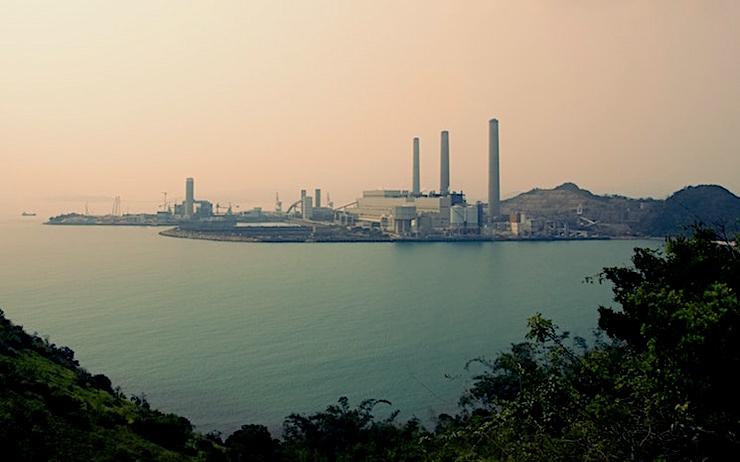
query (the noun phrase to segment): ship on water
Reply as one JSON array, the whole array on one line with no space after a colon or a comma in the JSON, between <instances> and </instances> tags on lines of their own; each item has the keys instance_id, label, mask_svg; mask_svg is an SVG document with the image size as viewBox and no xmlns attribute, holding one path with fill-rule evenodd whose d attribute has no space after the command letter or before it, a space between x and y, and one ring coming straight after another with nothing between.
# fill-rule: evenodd
<instances>
[{"instance_id":1,"label":"ship on water","mask_svg":"<svg viewBox=\"0 0 740 462\"><path fill-rule=\"evenodd\" d=\"M26 217L35 217L36 215L36 213L34 212L28 212L24 211L21 215L21 216Z\"/></svg>"}]
</instances>

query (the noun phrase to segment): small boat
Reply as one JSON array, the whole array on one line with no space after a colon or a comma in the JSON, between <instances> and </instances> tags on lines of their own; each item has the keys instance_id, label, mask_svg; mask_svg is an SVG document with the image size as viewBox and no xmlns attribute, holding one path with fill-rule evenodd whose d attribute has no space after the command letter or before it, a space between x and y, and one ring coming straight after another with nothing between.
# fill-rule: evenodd
<instances>
[{"instance_id":1,"label":"small boat","mask_svg":"<svg viewBox=\"0 0 740 462\"><path fill-rule=\"evenodd\" d=\"M24 217L35 217L36 215L36 213L32 212L26 212L24 211L21 215Z\"/></svg>"}]
</instances>

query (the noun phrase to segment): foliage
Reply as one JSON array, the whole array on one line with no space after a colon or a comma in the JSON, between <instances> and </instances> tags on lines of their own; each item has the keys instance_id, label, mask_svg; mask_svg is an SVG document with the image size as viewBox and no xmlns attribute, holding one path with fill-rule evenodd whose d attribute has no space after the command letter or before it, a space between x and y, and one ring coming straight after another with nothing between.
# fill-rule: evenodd
<instances>
[{"instance_id":1,"label":"foliage","mask_svg":"<svg viewBox=\"0 0 740 462\"><path fill-rule=\"evenodd\" d=\"M230 461L235 462L276 462L281 460L280 449L280 442L272 437L268 429L261 425L243 425L240 429L231 434L226 440L227 452Z\"/></svg>"},{"instance_id":2,"label":"foliage","mask_svg":"<svg viewBox=\"0 0 740 462\"><path fill-rule=\"evenodd\" d=\"M733 373L740 361L740 309L737 296L740 280L740 258L737 248L705 229L697 229L692 237L669 238L663 252L636 248L632 268L605 268L601 280L611 282L619 309L600 307L599 327L594 345L587 348L582 340L571 341L550 321L536 315L530 319L528 341L517 345L491 362L483 362L487 367L461 401L464 411L450 431L436 437L456 454L467 454L473 459L512 460L722 460L740 450L738 439L740 403L736 396L740 383Z\"/></svg>"},{"instance_id":3,"label":"foliage","mask_svg":"<svg viewBox=\"0 0 740 462\"><path fill-rule=\"evenodd\" d=\"M385 419L377 420L373 414L374 408L380 404L390 405L390 402L383 400L365 400L357 408L350 408L347 397L341 397L336 405L329 406L325 411L308 416L293 414L286 419L284 425L285 450L290 460L335 461L357 461L420 460L412 443L424 432L417 420L412 420L403 425L395 425L395 420L399 411L394 411Z\"/></svg>"},{"instance_id":4,"label":"foliage","mask_svg":"<svg viewBox=\"0 0 740 462\"><path fill-rule=\"evenodd\" d=\"M699 185L697 186L688 186L668 197L654 213L649 215L638 225L641 230L647 234L655 236L663 236L675 234L683 234L690 235L691 228L690 224L700 222L714 229L724 229L730 233L740 232L740 198L725 188L717 185Z\"/></svg>"},{"instance_id":5,"label":"foliage","mask_svg":"<svg viewBox=\"0 0 740 462\"><path fill-rule=\"evenodd\" d=\"M57 346L38 336L28 334L5 318L0 310L0 446L2 450L2 460L23 461L27 460L50 461L117 461L140 460L166 461L185 460L222 460L223 449L194 432L190 423L184 418L150 409L146 401L136 397L131 402L119 391L114 390L109 379L102 375L92 375L80 367L71 349Z\"/></svg>"}]
</instances>

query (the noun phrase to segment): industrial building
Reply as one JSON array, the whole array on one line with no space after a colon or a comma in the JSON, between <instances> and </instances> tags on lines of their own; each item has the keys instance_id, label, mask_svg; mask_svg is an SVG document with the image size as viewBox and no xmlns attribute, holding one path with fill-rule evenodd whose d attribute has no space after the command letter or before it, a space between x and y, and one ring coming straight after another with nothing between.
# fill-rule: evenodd
<instances>
[{"instance_id":1,"label":"industrial building","mask_svg":"<svg viewBox=\"0 0 740 462\"><path fill-rule=\"evenodd\" d=\"M418 236L480 233L485 221L482 204L469 205L462 192L454 192L450 190L450 151L449 132L445 130L440 133L440 182L438 192L421 193L420 180L420 138L414 137L412 145L412 173L411 190L376 190L364 191L362 196L356 200L353 207L338 211L335 219L343 224L353 224L359 226L378 228L383 231L401 236ZM489 182L489 203L493 200L493 209L489 206L489 218L493 210L495 219L499 213L498 150L498 126L494 118L491 122L489 147L489 174L492 178Z\"/></svg>"},{"instance_id":2,"label":"industrial building","mask_svg":"<svg viewBox=\"0 0 740 462\"><path fill-rule=\"evenodd\" d=\"M179 204L175 204L174 215L187 220L193 220L206 218L213 216L213 204L206 200L195 200L194 179L191 177L186 178L185 193L185 200Z\"/></svg>"},{"instance_id":3,"label":"industrial building","mask_svg":"<svg viewBox=\"0 0 740 462\"><path fill-rule=\"evenodd\" d=\"M445 233L451 229L451 224L454 219L458 232L464 228L466 232L471 232L473 228L479 228L478 209L466 204L462 193L452 193L445 195L434 193L416 196L405 190L372 190L363 192L363 196L357 199L355 207L345 211L354 216L353 222L360 226L376 227L384 231L400 235L424 235ZM453 219L453 209L455 215Z\"/></svg>"},{"instance_id":4,"label":"industrial building","mask_svg":"<svg viewBox=\"0 0 740 462\"><path fill-rule=\"evenodd\" d=\"M333 204L328 200L325 206L322 201L322 191L319 187L314 190L314 196L308 196L306 189L300 189L300 199L292 204L286 211L286 215L301 218L305 220L330 221L334 220L334 211L332 207Z\"/></svg>"},{"instance_id":5,"label":"industrial building","mask_svg":"<svg viewBox=\"0 0 740 462\"><path fill-rule=\"evenodd\" d=\"M420 171L421 155L421 141L419 137L412 138L412 152L410 188L367 190L357 200L335 209L330 197L317 187L309 197L306 189L300 189L300 198L283 211L283 202L275 194L275 212L263 212L261 207L235 212L240 206L229 203L227 208L217 203L215 209L210 201L196 199L194 177L185 178L185 199L171 207L164 192L164 202L156 214L120 214L120 197L115 200L113 214L102 217L91 217L86 214L70 214L53 218L49 223L62 224L177 225L180 231L191 236L217 236L226 240L250 240L280 242L366 242L406 240L442 241L467 240L490 240L496 238L519 238L523 239L586 237L595 235L590 229L571 231L572 223L557 219L544 219L545 213L535 210L531 215L511 207L511 203L502 211L500 189L499 122L496 118L488 120L488 175L487 202L469 203L462 191L453 191L450 172L450 132L445 130L440 131L439 184L436 190L422 190ZM597 222L582 216L582 208L580 204L576 212L578 219L577 226L595 226Z\"/></svg>"},{"instance_id":6,"label":"industrial building","mask_svg":"<svg viewBox=\"0 0 740 462\"><path fill-rule=\"evenodd\" d=\"M554 224L520 214L502 216L500 195L499 142L499 124L497 119L490 119L488 125L489 146L488 159L488 203L469 203L462 191L455 191L452 186L450 171L450 134L448 130L440 131L439 184L435 190L422 190L420 173L421 155L421 141L419 137L412 138L412 150L410 188L367 190L352 203L335 208L328 194L324 195L320 188L314 188L312 197L305 188L300 190L300 198L285 209L279 195L275 194L275 212L264 212L259 206L247 211L234 212L240 206L229 203L227 208L216 203L215 213L213 204L209 201L196 198L194 177L185 178L184 200L171 206L164 192L164 202L156 215L126 215L122 218L110 219L73 215L60 217L53 223L72 224L78 223L179 225L170 235L205 236L227 240L349 242L409 240L488 240L496 236L535 237L547 233L554 234ZM562 234L569 235L567 229Z\"/></svg>"},{"instance_id":7,"label":"industrial building","mask_svg":"<svg viewBox=\"0 0 740 462\"><path fill-rule=\"evenodd\" d=\"M527 235L533 231L528 220L512 220L501 216L500 197L499 146L498 120L492 118L489 122L488 183L488 200L487 207L481 202L470 204L463 193L454 191L451 187L450 162L450 134L448 130L440 131L440 172L438 189L429 191L422 191L420 171L421 153L421 141L419 137L412 138L412 169L410 189L397 189L367 190L352 203L335 209L329 200L324 202L321 188L315 188L312 197L305 188L300 190L300 198L291 204L283 214L282 202L275 196L275 213L263 216L261 209L233 215L230 207L227 215L214 214L211 202L196 199L194 179L187 177L185 187L185 200L175 206L174 215L178 221L190 223L186 226L204 229L223 229L236 226L236 222L255 222L271 220L301 220L297 225L322 229L333 224L335 229L351 230L356 228L358 232L367 232L401 238L429 238L479 234L489 236L504 229L515 229L515 235ZM256 228L239 232L245 234L257 232Z\"/></svg>"}]
</instances>

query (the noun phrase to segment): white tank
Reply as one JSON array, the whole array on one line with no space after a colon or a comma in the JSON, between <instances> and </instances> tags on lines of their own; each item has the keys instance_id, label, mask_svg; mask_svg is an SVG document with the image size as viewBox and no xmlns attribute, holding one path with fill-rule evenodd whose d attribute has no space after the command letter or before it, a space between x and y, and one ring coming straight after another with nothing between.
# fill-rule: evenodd
<instances>
[{"instance_id":1,"label":"white tank","mask_svg":"<svg viewBox=\"0 0 740 462\"><path fill-rule=\"evenodd\" d=\"M478 214L475 207L460 205L457 205L450 207L450 226L455 228L466 227L474 227L478 225Z\"/></svg>"}]
</instances>

